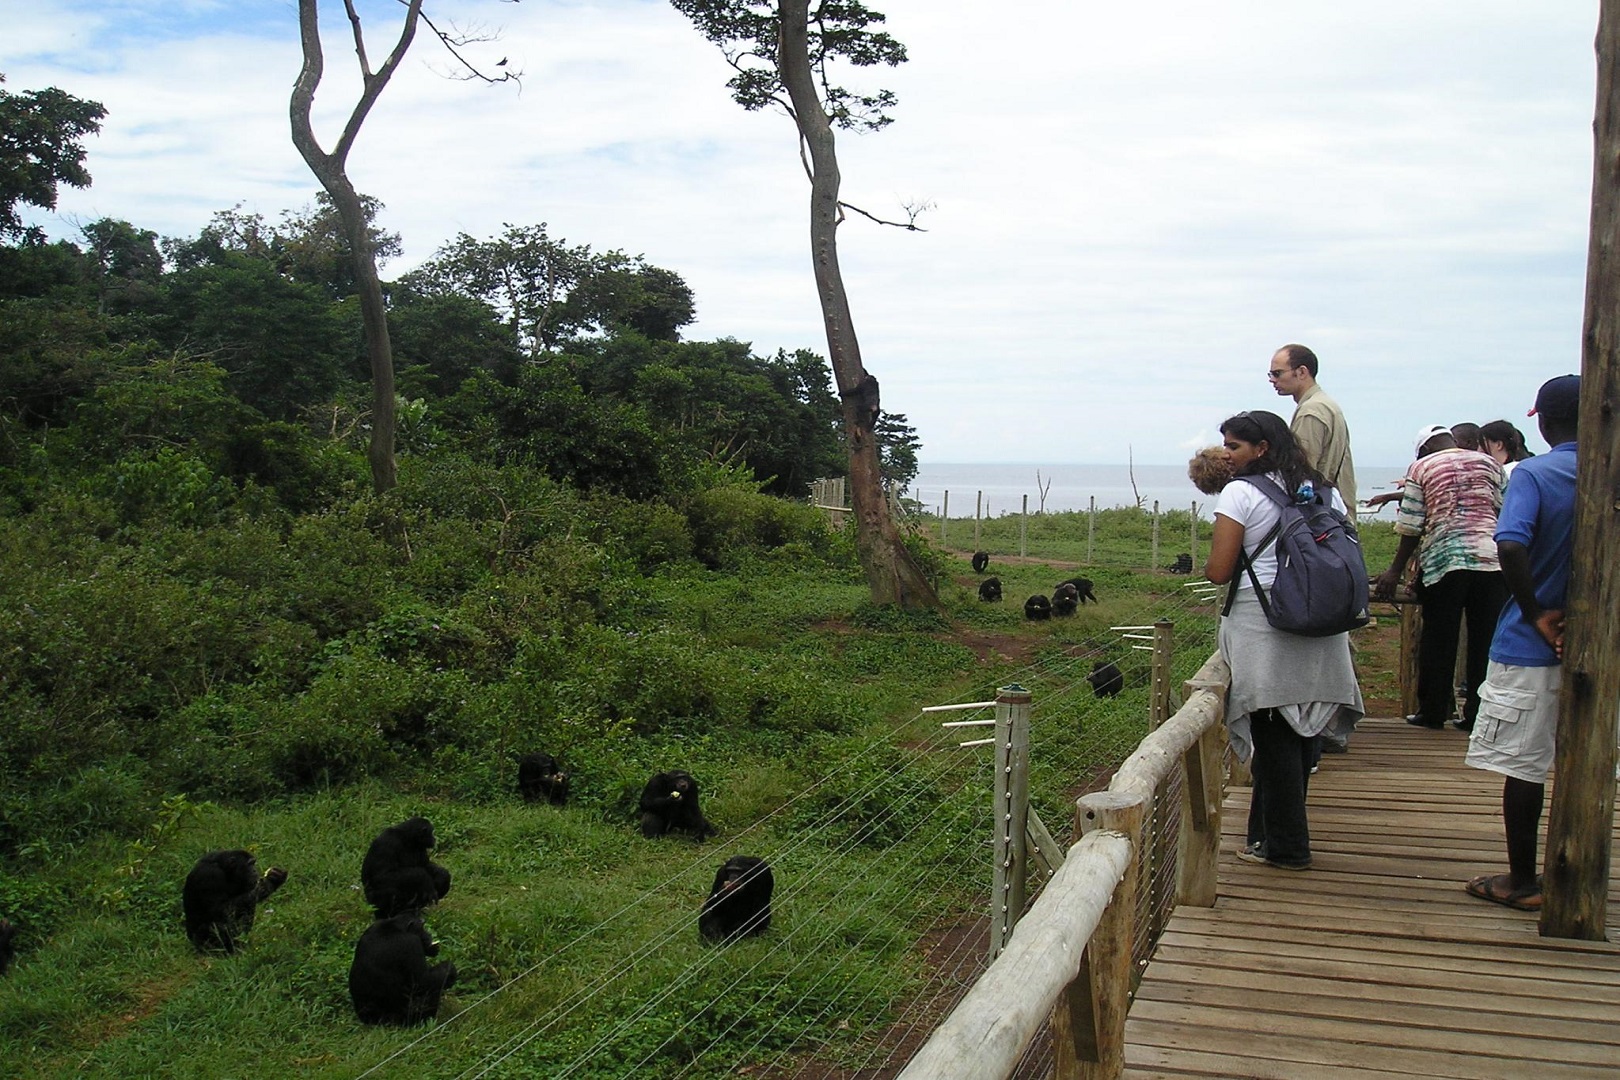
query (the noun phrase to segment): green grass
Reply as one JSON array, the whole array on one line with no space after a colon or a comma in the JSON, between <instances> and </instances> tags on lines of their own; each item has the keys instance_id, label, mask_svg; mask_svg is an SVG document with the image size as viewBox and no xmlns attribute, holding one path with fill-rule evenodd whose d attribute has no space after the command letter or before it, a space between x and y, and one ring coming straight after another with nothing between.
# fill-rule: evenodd
<instances>
[{"instance_id":1,"label":"green grass","mask_svg":"<svg viewBox=\"0 0 1620 1080\"><path fill-rule=\"evenodd\" d=\"M1012 678L1034 690L1032 803L1060 837L1067 833L1076 784L1118 761L1146 731L1145 660L1109 628L1168 614L1177 621L1177 677L1189 675L1212 649L1212 615L1174 578L1100 565L1089 570L1101 601L1068 620L1025 623L1021 600L1073 571L1040 564L995 564L1008 600L982 605L966 562L946 558L941 616L902 616L870 609L856 573L758 564L732 573L687 572L644 579L615 628L592 630L603 664L554 696L560 709L526 726L508 698L489 744L426 745L387 774L252 802L174 800L135 838L95 829L21 851L0 869L0 900L26 928L21 960L0 987L0 1059L16 1077L357 1076L384 1062L373 1075L454 1075L485 1061L490 1076L732 1076L740 1064L811 1052L858 1061L866 1044L932 976L919 942L983 910L988 886L989 748L962 750L920 706L987 699ZM433 819L455 887L427 921L460 974L437 1024L409 1032L369 1029L354 1022L345 987L354 942L369 921L357 874L367 842L381 828L418 812ZM238 845L291 872L288 883L262 908L246 948L236 957L198 957L180 931L178 886L198 853ZM720 949L700 945L694 920L718 862L735 851L766 855L777 871L776 923L768 935ZM634 797L651 771L680 766L699 776L718 841L643 840L632 826ZM558 750L576 776L574 801L563 809L522 805L510 788L513 755L538 746ZM569 700L639 701L612 726L570 739ZM1132 683L1117 700L1095 700L1082 680L1097 657L1120 660ZM1107 543L1128 566L1143 561L1143 537L1138 528ZM644 728L637 709L713 716Z\"/></svg>"}]
</instances>

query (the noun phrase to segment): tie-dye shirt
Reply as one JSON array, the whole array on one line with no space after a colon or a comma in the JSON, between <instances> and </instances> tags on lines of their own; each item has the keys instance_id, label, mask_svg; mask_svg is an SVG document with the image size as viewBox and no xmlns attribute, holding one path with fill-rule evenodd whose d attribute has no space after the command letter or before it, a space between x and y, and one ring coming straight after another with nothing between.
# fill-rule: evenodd
<instances>
[{"instance_id":1,"label":"tie-dye shirt","mask_svg":"<svg viewBox=\"0 0 1620 1080\"><path fill-rule=\"evenodd\" d=\"M1421 537L1418 556L1422 582L1430 586L1453 570L1500 571L1494 535L1505 486L1505 475L1499 463L1484 453L1454 448L1438 451L1415 461L1408 471L1394 527L1397 534Z\"/></svg>"}]
</instances>

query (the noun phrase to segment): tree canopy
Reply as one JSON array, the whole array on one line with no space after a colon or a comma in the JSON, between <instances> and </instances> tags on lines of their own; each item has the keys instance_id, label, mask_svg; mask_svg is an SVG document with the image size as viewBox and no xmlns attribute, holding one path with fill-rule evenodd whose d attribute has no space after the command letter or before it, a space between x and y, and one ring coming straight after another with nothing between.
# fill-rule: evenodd
<instances>
[{"instance_id":1,"label":"tree canopy","mask_svg":"<svg viewBox=\"0 0 1620 1080\"><path fill-rule=\"evenodd\" d=\"M56 88L14 94L0 88L0 238L30 235L38 241L40 234L24 227L18 212L19 204L50 210L55 208L59 184L82 188L90 185L91 177L84 164L86 153L81 140L98 132L106 111L100 103L81 99Z\"/></svg>"}]
</instances>

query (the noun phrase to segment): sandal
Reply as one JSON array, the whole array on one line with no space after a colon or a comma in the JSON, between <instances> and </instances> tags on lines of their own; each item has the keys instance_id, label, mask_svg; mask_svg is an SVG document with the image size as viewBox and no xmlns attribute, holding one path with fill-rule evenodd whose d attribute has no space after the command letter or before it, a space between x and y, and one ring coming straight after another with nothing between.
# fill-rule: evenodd
<instances>
[{"instance_id":1,"label":"sandal","mask_svg":"<svg viewBox=\"0 0 1620 1080\"><path fill-rule=\"evenodd\" d=\"M1511 884L1511 875L1507 874L1479 875L1466 883L1465 890L1471 896L1522 911L1540 911L1542 906L1542 893L1539 879L1529 885L1515 889Z\"/></svg>"}]
</instances>

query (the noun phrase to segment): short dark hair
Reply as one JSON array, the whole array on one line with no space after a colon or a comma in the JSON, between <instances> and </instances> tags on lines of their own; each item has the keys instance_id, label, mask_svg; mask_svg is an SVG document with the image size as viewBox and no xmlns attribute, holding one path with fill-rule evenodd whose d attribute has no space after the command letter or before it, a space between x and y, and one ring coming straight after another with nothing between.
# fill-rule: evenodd
<instances>
[{"instance_id":1,"label":"short dark hair","mask_svg":"<svg viewBox=\"0 0 1620 1080\"><path fill-rule=\"evenodd\" d=\"M1504 444L1510 460L1516 462L1535 456L1528 450L1524 434L1508 420L1494 420L1481 426L1481 438Z\"/></svg>"},{"instance_id":2,"label":"short dark hair","mask_svg":"<svg viewBox=\"0 0 1620 1080\"><path fill-rule=\"evenodd\" d=\"M1305 346L1298 344L1287 344L1277 351L1284 355L1291 368L1305 367L1314 379L1317 375L1319 370L1319 360L1312 350Z\"/></svg>"},{"instance_id":3,"label":"short dark hair","mask_svg":"<svg viewBox=\"0 0 1620 1080\"><path fill-rule=\"evenodd\" d=\"M1481 426L1469 422L1462 422L1451 426L1451 433L1457 447L1468 450L1479 451L1483 447Z\"/></svg>"}]
</instances>

